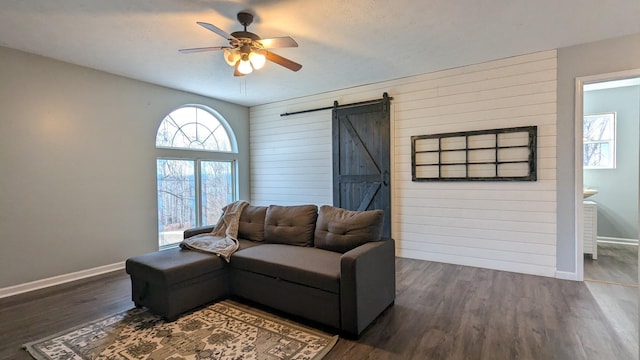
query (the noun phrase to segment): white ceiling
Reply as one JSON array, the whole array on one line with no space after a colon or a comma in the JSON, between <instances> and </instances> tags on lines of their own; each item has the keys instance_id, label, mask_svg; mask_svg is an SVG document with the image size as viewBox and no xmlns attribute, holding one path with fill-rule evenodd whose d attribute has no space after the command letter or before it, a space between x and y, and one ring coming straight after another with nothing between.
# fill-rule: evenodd
<instances>
[{"instance_id":1,"label":"white ceiling","mask_svg":"<svg viewBox=\"0 0 640 360\"><path fill-rule=\"evenodd\" d=\"M634 0L335 0L240 0L236 1L188 0L0 0L0 45L153 83L250 106L413 75L532 52L557 48L640 32L640 0ZM181 48L226 45L226 40L196 25L196 21L209 22L228 32L241 30L235 15L243 9L256 14L256 21L247 29L265 38L290 35L299 43L299 47L273 51L304 65L297 73L271 63L261 70L242 78L234 77L232 68L225 63L220 52L181 54L176 51ZM603 54L603 56L624 56L624 54Z\"/></svg>"}]
</instances>

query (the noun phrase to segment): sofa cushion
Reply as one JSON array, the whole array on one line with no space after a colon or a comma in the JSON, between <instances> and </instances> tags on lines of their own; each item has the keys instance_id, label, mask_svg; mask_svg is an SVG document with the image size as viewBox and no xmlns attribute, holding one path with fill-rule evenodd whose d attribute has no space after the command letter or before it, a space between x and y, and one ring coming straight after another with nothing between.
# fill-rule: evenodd
<instances>
[{"instance_id":1,"label":"sofa cushion","mask_svg":"<svg viewBox=\"0 0 640 360\"><path fill-rule=\"evenodd\" d=\"M229 266L233 268L252 272L323 290L334 293L339 293L340 262L341 254L311 247L305 247L276 244L263 244L258 246L252 247L238 251L233 256Z\"/></svg>"},{"instance_id":2,"label":"sofa cushion","mask_svg":"<svg viewBox=\"0 0 640 360\"><path fill-rule=\"evenodd\" d=\"M250 247L258 246L262 244L262 242L253 241L240 238L238 240L239 246L236 252Z\"/></svg>"},{"instance_id":3,"label":"sofa cushion","mask_svg":"<svg viewBox=\"0 0 640 360\"><path fill-rule=\"evenodd\" d=\"M284 206L270 205L266 211L265 224L265 242L303 246L313 246L314 233L317 216L317 206L313 205Z\"/></svg>"},{"instance_id":4,"label":"sofa cushion","mask_svg":"<svg viewBox=\"0 0 640 360\"><path fill-rule=\"evenodd\" d=\"M212 254L189 250L185 250L178 248L163 250L128 258L126 262L126 272L139 278L144 279L150 282L159 283L167 285L179 284L201 275L217 271L223 271L226 263L221 257Z\"/></svg>"},{"instance_id":5,"label":"sofa cushion","mask_svg":"<svg viewBox=\"0 0 640 360\"><path fill-rule=\"evenodd\" d=\"M314 246L318 248L344 253L367 242L380 240L384 214L383 210L356 211L352 211L325 205L320 207L315 233Z\"/></svg>"},{"instance_id":6,"label":"sofa cushion","mask_svg":"<svg viewBox=\"0 0 640 360\"><path fill-rule=\"evenodd\" d=\"M264 226L267 207L263 206L257 206L247 205L241 214L239 221L238 238L254 241L264 241Z\"/></svg>"}]
</instances>

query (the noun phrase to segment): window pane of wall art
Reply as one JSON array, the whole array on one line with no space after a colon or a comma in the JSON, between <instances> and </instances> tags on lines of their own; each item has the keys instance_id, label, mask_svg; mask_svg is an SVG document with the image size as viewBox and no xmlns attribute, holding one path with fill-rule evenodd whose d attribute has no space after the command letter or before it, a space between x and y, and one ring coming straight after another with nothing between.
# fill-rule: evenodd
<instances>
[{"instance_id":1,"label":"window pane of wall art","mask_svg":"<svg viewBox=\"0 0 640 360\"><path fill-rule=\"evenodd\" d=\"M222 208L233 201L233 162L227 161L202 161L200 164L201 193L202 211L201 225L209 225L216 224L222 213Z\"/></svg>"},{"instance_id":2,"label":"window pane of wall art","mask_svg":"<svg viewBox=\"0 0 640 360\"><path fill-rule=\"evenodd\" d=\"M616 113L605 113L601 114L585 115L583 123L583 167L586 169L611 169L615 168L615 158L616 148L615 144L616 122Z\"/></svg>"},{"instance_id":3,"label":"window pane of wall art","mask_svg":"<svg viewBox=\"0 0 640 360\"><path fill-rule=\"evenodd\" d=\"M196 226L196 206L195 202L196 187L194 175L195 171L193 160L186 160L157 159L157 173L159 229L159 245L164 246L177 243L182 240L184 230Z\"/></svg>"}]
</instances>

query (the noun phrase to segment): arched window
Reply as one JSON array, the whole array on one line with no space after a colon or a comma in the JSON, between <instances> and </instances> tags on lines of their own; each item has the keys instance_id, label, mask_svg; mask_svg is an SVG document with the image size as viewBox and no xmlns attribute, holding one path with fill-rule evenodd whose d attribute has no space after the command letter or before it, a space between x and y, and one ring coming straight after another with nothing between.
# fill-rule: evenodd
<instances>
[{"instance_id":1,"label":"arched window","mask_svg":"<svg viewBox=\"0 0 640 360\"><path fill-rule=\"evenodd\" d=\"M232 144L236 143L232 140L229 134L228 127L217 117L211 112L202 107L194 106L184 106L173 111L164 118L158 130L156 138L156 147L200 150L222 152L232 152Z\"/></svg>"},{"instance_id":2,"label":"arched window","mask_svg":"<svg viewBox=\"0 0 640 360\"><path fill-rule=\"evenodd\" d=\"M157 160L158 214L159 246L163 247L173 245L182 241L183 230L194 227L215 224L219 218L223 207L236 199L236 176L237 146L235 137L226 121L214 110L198 105L187 105L174 110L163 119L156 134L156 145L161 155Z\"/></svg>"}]
</instances>

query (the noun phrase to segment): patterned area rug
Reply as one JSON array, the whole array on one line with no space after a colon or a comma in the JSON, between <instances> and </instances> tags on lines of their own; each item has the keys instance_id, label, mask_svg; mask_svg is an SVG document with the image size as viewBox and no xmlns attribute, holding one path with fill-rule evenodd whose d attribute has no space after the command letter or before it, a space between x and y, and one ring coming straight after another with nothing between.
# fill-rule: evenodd
<instances>
[{"instance_id":1,"label":"patterned area rug","mask_svg":"<svg viewBox=\"0 0 640 360\"><path fill-rule=\"evenodd\" d=\"M71 359L150 359L164 360L195 359L199 360L212 359L274 360L278 359L305 360L317 360L323 358L337 342L339 336L334 336L276 317L272 315L229 300L224 300L184 316L174 322L168 323L146 310L134 309L93 322L25 345L25 350L36 359L54 360Z\"/></svg>"}]
</instances>

